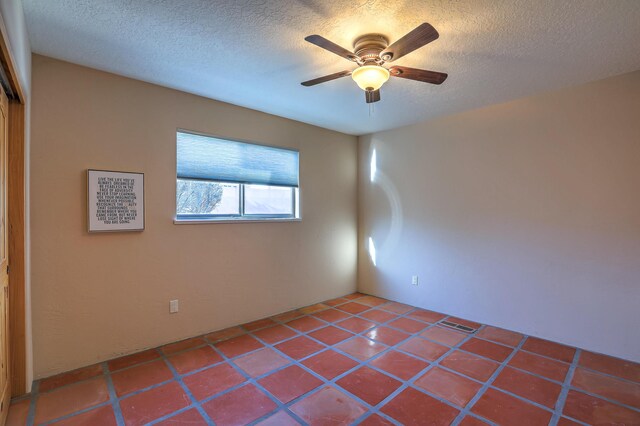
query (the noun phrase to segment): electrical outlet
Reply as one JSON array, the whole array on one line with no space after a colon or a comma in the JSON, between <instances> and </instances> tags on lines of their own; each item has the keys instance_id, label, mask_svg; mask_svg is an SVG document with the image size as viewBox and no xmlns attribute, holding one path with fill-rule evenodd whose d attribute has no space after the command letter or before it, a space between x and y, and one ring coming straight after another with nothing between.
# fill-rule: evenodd
<instances>
[{"instance_id":1,"label":"electrical outlet","mask_svg":"<svg viewBox=\"0 0 640 426\"><path fill-rule=\"evenodd\" d=\"M179 310L179 302L176 298L176 300L171 300L170 303L170 313L177 313Z\"/></svg>"},{"instance_id":2,"label":"electrical outlet","mask_svg":"<svg viewBox=\"0 0 640 426\"><path fill-rule=\"evenodd\" d=\"M415 286L418 286L419 282L418 276L417 275L413 275L412 278L411 284Z\"/></svg>"}]
</instances>

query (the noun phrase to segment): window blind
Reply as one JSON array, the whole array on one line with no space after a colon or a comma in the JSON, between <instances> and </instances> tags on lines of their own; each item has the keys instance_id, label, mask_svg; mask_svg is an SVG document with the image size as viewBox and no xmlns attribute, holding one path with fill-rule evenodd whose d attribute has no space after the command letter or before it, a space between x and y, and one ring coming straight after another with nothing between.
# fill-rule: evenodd
<instances>
[{"instance_id":1,"label":"window blind","mask_svg":"<svg viewBox=\"0 0 640 426\"><path fill-rule=\"evenodd\" d=\"M196 179L280 186L299 187L299 152L294 150L278 148L222 139L183 132L177 132L177 177L184 179Z\"/></svg>"}]
</instances>

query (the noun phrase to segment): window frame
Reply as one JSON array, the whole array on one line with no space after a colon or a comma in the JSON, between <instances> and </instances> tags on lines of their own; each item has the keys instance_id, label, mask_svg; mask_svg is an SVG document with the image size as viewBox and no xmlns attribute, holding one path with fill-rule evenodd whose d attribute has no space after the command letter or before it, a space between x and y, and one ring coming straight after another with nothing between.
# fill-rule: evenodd
<instances>
[{"instance_id":1,"label":"window frame","mask_svg":"<svg viewBox=\"0 0 640 426\"><path fill-rule=\"evenodd\" d=\"M300 173L300 165L298 162L298 186L280 186L291 189L292 195L292 214L245 214L245 185L272 186L278 185L266 185L257 183L245 182L222 181L203 179L196 179L178 178L177 173L177 155L176 157L176 181L175 193L177 196L177 184L179 179L190 180L198 180L204 182L237 184L239 187L239 214L233 214L215 215L207 214L200 215L178 214L177 209L177 197L176 197L174 224L192 224L254 222L298 222L302 220L302 211ZM291 150L296 151L300 154L298 150L280 146L258 143L251 141L225 137L178 128L176 131L176 151L177 149L177 133L184 133L213 138L226 141L237 142L273 148L285 150Z\"/></svg>"}]
</instances>

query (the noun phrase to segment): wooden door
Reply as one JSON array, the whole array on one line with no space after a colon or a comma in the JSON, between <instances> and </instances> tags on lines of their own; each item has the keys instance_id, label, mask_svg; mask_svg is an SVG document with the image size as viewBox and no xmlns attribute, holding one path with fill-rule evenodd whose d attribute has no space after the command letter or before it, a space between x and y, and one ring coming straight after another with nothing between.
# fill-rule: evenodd
<instances>
[{"instance_id":1,"label":"wooden door","mask_svg":"<svg viewBox=\"0 0 640 426\"><path fill-rule=\"evenodd\" d=\"M8 261L7 203L7 175L8 164L7 155L8 135L7 131L8 119L8 100L4 90L0 87L0 202L0 286L1 290L0 297L0 409L0 425L4 425L9 407L11 393L10 389L9 334L8 296L9 298Z\"/></svg>"}]
</instances>

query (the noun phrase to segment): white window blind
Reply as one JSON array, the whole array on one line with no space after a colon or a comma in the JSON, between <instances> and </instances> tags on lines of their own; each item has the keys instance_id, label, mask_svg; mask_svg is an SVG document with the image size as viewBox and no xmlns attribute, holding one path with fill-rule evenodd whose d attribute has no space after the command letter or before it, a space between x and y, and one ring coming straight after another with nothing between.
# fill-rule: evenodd
<instances>
[{"instance_id":1,"label":"white window blind","mask_svg":"<svg viewBox=\"0 0 640 426\"><path fill-rule=\"evenodd\" d=\"M177 177L181 179L202 180L278 186L299 187L299 153L295 150L286 149L228 140L182 132L177 132Z\"/></svg>"}]
</instances>

